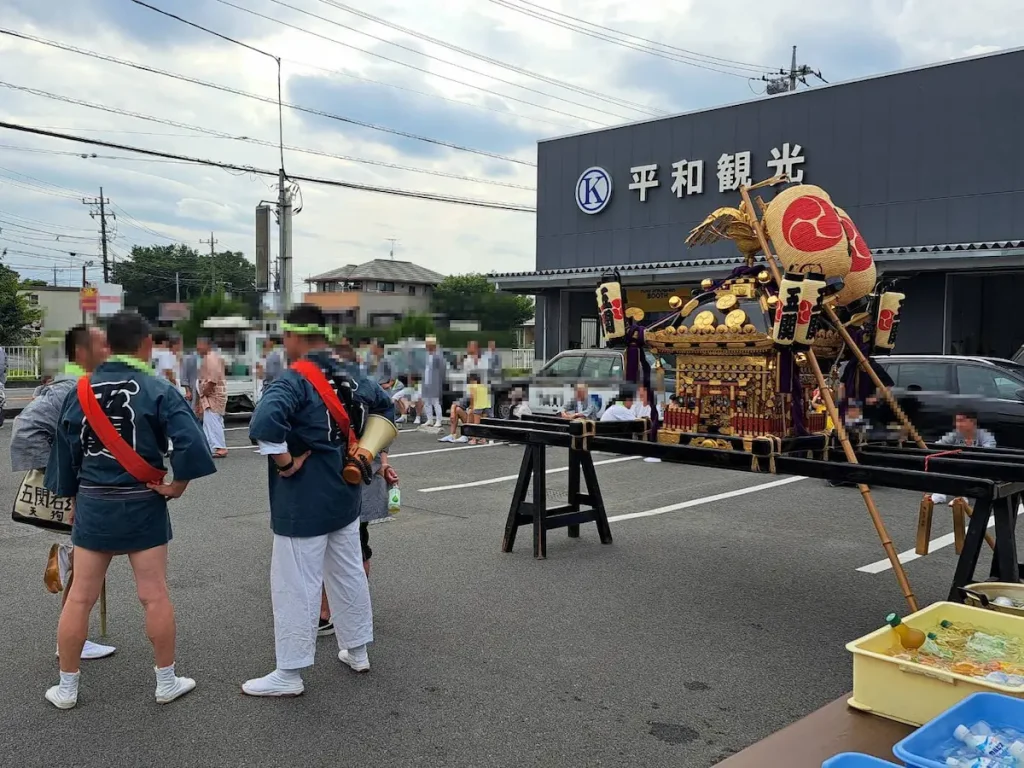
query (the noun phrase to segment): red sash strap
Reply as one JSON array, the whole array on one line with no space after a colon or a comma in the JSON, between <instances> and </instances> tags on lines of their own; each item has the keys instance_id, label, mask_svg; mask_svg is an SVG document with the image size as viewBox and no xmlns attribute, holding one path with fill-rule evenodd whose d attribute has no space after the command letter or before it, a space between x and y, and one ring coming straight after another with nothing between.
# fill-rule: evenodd
<instances>
[{"instance_id":1,"label":"red sash strap","mask_svg":"<svg viewBox=\"0 0 1024 768\"><path fill-rule=\"evenodd\" d=\"M95 397L89 377L82 375L77 384L77 396L88 423L104 447L110 452L121 467L141 483L160 483L165 476L165 472L152 466L134 451L117 431Z\"/></svg>"},{"instance_id":2,"label":"red sash strap","mask_svg":"<svg viewBox=\"0 0 1024 768\"><path fill-rule=\"evenodd\" d=\"M328 411L339 427L342 433L348 436L347 441L350 445L357 440L352 432L349 415L337 394L318 365L309 360L303 359L292 363L290 367L305 378L314 388L323 400Z\"/></svg>"}]
</instances>

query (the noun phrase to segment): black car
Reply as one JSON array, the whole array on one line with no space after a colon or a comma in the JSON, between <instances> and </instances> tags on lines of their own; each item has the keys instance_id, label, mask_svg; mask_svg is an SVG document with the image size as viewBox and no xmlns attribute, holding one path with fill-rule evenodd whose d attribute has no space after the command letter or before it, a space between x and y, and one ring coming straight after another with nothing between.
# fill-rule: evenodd
<instances>
[{"instance_id":1,"label":"black car","mask_svg":"<svg viewBox=\"0 0 1024 768\"><path fill-rule=\"evenodd\" d=\"M1024 364L1004 359L975 357L906 355L877 356L872 360L886 375L899 401L924 439L932 443L953 429L957 411L968 410L977 413L979 426L993 433L999 446L1024 449Z\"/></svg>"}]
</instances>

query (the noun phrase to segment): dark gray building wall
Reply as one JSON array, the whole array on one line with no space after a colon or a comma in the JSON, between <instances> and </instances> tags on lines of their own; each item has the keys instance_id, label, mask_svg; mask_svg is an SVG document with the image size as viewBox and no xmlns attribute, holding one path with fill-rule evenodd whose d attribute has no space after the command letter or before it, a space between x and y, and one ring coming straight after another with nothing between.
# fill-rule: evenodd
<instances>
[{"instance_id":1,"label":"dark gray building wall","mask_svg":"<svg viewBox=\"0 0 1024 768\"><path fill-rule=\"evenodd\" d=\"M930 272L915 275L900 281L894 289L906 294L907 298L901 314L901 320L895 352L901 354L944 354L944 319L946 315L946 272Z\"/></svg>"},{"instance_id":2,"label":"dark gray building wall","mask_svg":"<svg viewBox=\"0 0 1024 768\"><path fill-rule=\"evenodd\" d=\"M707 111L543 142L538 145L537 269L596 266L733 255L735 247L727 242L689 252L684 242L689 231L716 207L739 204L738 193L719 193L716 164L721 154L750 150L753 181L773 175L766 164L772 148L790 142L804 147L804 182L821 186L851 215L871 248L1006 240L1024 237L1024 154L1021 150L1020 126L1024 123L1024 99L1020 98L1024 72L1024 51L1016 51L829 87L821 87ZM580 174L590 166L601 166L613 176L612 200L600 214L588 215L578 209L574 192ZM703 193L679 198L671 191L673 161L704 160ZM657 162L660 186L649 191L646 203L629 188L631 166ZM759 192L769 200L771 189Z\"/></svg>"}]
</instances>

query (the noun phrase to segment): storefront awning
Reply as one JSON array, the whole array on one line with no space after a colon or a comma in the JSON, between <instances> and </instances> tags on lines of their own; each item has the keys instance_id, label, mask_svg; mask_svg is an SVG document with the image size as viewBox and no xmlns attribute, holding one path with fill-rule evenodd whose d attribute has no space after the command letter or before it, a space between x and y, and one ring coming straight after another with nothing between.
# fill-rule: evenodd
<instances>
[{"instance_id":1,"label":"storefront awning","mask_svg":"<svg viewBox=\"0 0 1024 768\"><path fill-rule=\"evenodd\" d=\"M622 265L611 265L505 273L491 273L487 278L500 290L516 293L530 293L559 288L592 287L601 274L617 269L625 285L674 284L687 279L724 276L743 262L743 257L738 254L731 258L695 259ZM873 250L873 256L885 273L938 271L1017 269L1024 267L1024 240L890 248Z\"/></svg>"}]
</instances>

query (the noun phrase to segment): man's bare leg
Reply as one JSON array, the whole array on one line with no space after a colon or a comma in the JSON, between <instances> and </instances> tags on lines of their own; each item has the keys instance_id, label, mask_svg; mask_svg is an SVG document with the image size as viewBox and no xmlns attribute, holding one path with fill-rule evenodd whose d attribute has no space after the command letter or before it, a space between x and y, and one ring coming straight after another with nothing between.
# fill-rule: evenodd
<instances>
[{"instance_id":1,"label":"man's bare leg","mask_svg":"<svg viewBox=\"0 0 1024 768\"><path fill-rule=\"evenodd\" d=\"M81 660L91 660L109 657L116 652L116 647L98 643L86 639L81 655ZM60 568L66 573L66 577L62 577L63 586L61 602L62 609L67 602L74 579L74 557L73 551L67 554L67 563ZM62 558L62 550L58 550L58 558Z\"/></svg>"},{"instance_id":2,"label":"man's bare leg","mask_svg":"<svg viewBox=\"0 0 1024 768\"><path fill-rule=\"evenodd\" d=\"M130 554L129 558L135 578L138 596L144 608L146 633L153 646L157 681L156 696L157 703L168 703L195 689L195 681L191 678L175 676L175 659L176 629L174 611L169 595L166 578L167 560L167 544Z\"/></svg>"}]
</instances>

